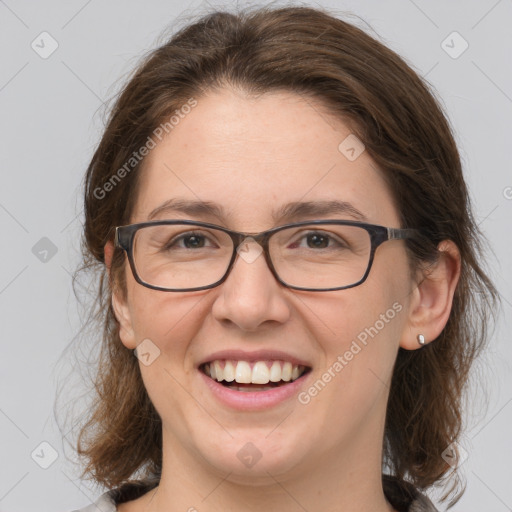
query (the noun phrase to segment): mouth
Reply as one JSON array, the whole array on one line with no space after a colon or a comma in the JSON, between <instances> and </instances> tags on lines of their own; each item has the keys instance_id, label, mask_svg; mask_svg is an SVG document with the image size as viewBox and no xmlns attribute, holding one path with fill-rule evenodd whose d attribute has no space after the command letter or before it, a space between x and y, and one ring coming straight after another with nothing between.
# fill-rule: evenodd
<instances>
[{"instance_id":1,"label":"mouth","mask_svg":"<svg viewBox=\"0 0 512 512\"><path fill-rule=\"evenodd\" d=\"M295 364L288 361L278 360L244 361L242 360L215 360L204 363L199 366L199 370L212 380L234 391L247 392L252 392L265 391L291 384L311 371L311 367Z\"/></svg>"}]
</instances>

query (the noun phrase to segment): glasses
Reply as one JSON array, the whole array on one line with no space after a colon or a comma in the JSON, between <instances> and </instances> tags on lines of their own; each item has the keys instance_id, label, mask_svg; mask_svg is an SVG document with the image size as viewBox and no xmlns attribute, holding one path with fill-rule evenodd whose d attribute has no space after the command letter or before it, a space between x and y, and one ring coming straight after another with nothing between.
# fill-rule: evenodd
<instances>
[{"instance_id":1,"label":"glasses","mask_svg":"<svg viewBox=\"0 0 512 512\"><path fill-rule=\"evenodd\" d=\"M310 291L334 291L358 286L366 280L372 265L376 249L385 241L409 239L418 234L417 230L391 228L354 221L336 220L324 220L306 221L279 226L259 233L246 233L230 230L217 225L189 220L161 220L116 227L115 245L126 252L135 280L142 285L155 290L181 292L202 290L216 287L225 281L238 255L248 263L252 263L263 253L269 268L277 281L288 288Z\"/></svg>"}]
</instances>

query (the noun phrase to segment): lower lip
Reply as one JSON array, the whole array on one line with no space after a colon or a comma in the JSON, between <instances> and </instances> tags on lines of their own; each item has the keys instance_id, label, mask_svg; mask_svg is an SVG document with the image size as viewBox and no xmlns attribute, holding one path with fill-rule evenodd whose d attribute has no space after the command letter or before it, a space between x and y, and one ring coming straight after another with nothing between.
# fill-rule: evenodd
<instances>
[{"instance_id":1,"label":"lower lip","mask_svg":"<svg viewBox=\"0 0 512 512\"><path fill-rule=\"evenodd\" d=\"M304 384L306 379L310 372L303 375L294 381L287 384L264 391L244 392L237 391L223 385L209 377L202 371L198 370L203 379L208 387L220 402L229 407L238 410L259 410L266 409L279 404L292 397L297 395Z\"/></svg>"}]
</instances>

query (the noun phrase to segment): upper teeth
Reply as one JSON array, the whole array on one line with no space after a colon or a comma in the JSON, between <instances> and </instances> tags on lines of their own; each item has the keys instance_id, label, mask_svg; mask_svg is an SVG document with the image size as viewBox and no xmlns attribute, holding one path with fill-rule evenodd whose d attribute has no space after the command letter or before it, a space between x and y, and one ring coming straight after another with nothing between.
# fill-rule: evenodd
<instances>
[{"instance_id":1,"label":"upper teeth","mask_svg":"<svg viewBox=\"0 0 512 512\"><path fill-rule=\"evenodd\" d=\"M259 361L252 363L246 361L216 360L204 365L204 369L205 373L215 380L220 381L243 383L266 384L269 382L274 382L295 380L303 374L307 367L300 365L294 365L290 362L276 361Z\"/></svg>"}]
</instances>

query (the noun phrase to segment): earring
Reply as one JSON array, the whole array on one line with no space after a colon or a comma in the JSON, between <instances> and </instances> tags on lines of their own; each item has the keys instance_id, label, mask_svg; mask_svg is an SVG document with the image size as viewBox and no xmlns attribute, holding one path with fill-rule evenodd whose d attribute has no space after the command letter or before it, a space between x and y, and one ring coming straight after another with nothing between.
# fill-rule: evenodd
<instances>
[{"instance_id":1,"label":"earring","mask_svg":"<svg viewBox=\"0 0 512 512\"><path fill-rule=\"evenodd\" d=\"M420 334L418 334L417 339L418 343L423 346L424 344L425 346L425 339L424 335Z\"/></svg>"}]
</instances>

